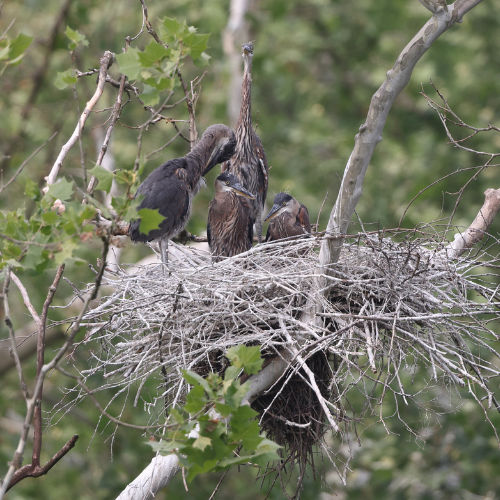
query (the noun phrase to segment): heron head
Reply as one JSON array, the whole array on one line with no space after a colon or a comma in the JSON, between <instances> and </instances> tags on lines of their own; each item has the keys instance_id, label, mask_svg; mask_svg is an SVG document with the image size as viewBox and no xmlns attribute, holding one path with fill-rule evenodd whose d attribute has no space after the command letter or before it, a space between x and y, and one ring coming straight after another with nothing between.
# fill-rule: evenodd
<instances>
[{"instance_id":1,"label":"heron head","mask_svg":"<svg viewBox=\"0 0 500 500\"><path fill-rule=\"evenodd\" d=\"M247 55L251 56L253 55L254 45L253 47L253 42L248 42L242 45L242 53L244 56Z\"/></svg>"},{"instance_id":2,"label":"heron head","mask_svg":"<svg viewBox=\"0 0 500 500\"><path fill-rule=\"evenodd\" d=\"M231 192L239 196L253 200L255 199L255 196L243 187L236 176L226 171L220 174L216 179L216 191Z\"/></svg>"},{"instance_id":3,"label":"heron head","mask_svg":"<svg viewBox=\"0 0 500 500\"><path fill-rule=\"evenodd\" d=\"M296 201L292 196L286 193L282 192L276 195L274 199L273 205L271 209L263 221L269 221L280 215L285 212L293 212Z\"/></svg>"},{"instance_id":4,"label":"heron head","mask_svg":"<svg viewBox=\"0 0 500 500\"><path fill-rule=\"evenodd\" d=\"M204 144L206 148L211 148L211 152L203 170L202 175L204 175L213 168L216 164L221 163L229 159L233 155L236 144L236 140L234 132L229 127L220 124L210 126L206 129L199 143L200 144Z\"/></svg>"}]
</instances>

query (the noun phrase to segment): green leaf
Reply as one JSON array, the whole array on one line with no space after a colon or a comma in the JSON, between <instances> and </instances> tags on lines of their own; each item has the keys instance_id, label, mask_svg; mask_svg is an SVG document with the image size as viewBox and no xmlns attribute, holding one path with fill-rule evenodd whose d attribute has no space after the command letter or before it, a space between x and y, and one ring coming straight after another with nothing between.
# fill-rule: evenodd
<instances>
[{"instance_id":1,"label":"green leaf","mask_svg":"<svg viewBox=\"0 0 500 500\"><path fill-rule=\"evenodd\" d=\"M259 425L256 419L257 412L247 405L244 405L239 407L234 411L230 421L231 434L232 438L242 443L247 450L253 451L259 444L262 440Z\"/></svg>"},{"instance_id":2,"label":"green leaf","mask_svg":"<svg viewBox=\"0 0 500 500\"><path fill-rule=\"evenodd\" d=\"M127 75L129 79L134 80L140 78L140 73L143 67L139 59L139 50L134 48L129 48L127 52L117 55L116 58L120 68L120 70L123 74Z\"/></svg>"},{"instance_id":3,"label":"green leaf","mask_svg":"<svg viewBox=\"0 0 500 500\"><path fill-rule=\"evenodd\" d=\"M205 397L205 391L201 385L195 385L188 394L186 398L186 403L184 407L185 410L192 414L196 413L200 411L204 408L206 403Z\"/></svg>"},{"instance_id":4,"label":"green leaf","mask_svg":"<svg viewBox=\"0 0 500 500\"><path fill-rule=\"evenodd\" d=\"M150 67L164 59L168 54L169 50L159 44L155 41L151 41L145 48L144 51L138 53L139 59L143 67Z\"/></svg>"},{"instance_id":5,"label":"green leaf","mask_svg":"<svg viewBox=\"0 0 500 500\"><path fill-rule=\"evenodd\" d=\"M184 31L184 23L179 23L176 19L167 17L165 17L160 21L162 22L162 26L166 32L166 34L172 37Z\"/></svg>"},{"instance_id":6,"label":"green leaf","mask_svg":"<svg viewBox=\"0 0 500 500\"><path fill-rule=\"evenodd\" d=\"M9 64L16 64L21 60L24 55L24 53L31 43L32 41L32 37L20 33L16 38L10 41L9 45L8 54Z\"/></svg>"},{"instance_id":7,"label":"green leaf","mask_svg":"<svg viewBox=\"0 0 500 500\"><path fill-rule=\"evenodd\" d=\"M189 370L182 370L182 375L188 384L195 386L200 385L202 386L206 393L210 394L213 392L209 385L208 381L196 373Z\"/></svg>"},{"instance_id":8,"label":"green leaf","mask_svg":"<svg viewBox=\"0 0 500 500\"><path fill-rule=\"evenodd\" d=\"M242 368L248 374L257 374L261 369L263 361L260 352L260 346L249 346L241 345L239 346L233 346L227 351L226 356L235 367Z\"/></svg>"},{"instance_id":9,"label":"green leaf","mask_svg":"<svg viewBox=\"0 0 500 500\"><path fill-rule=\"evenodd\" d=\"M200 436L193 442L192 446L197 449L199 449L203 451L209 446L211 446L212 442L213 441L209 438L204 436Z\"/></svg>"},{"instance_id":10,"label":"green leaf","mask_svg":"<svg viewBox=\"0 0 500 500\"><path fill-rule=\"evenodd\" d=\"M56 254L54 262L58 266L64 262L65 262L73 257L73 253L78 247L78 243L74 240L68 239L63 242L61 251Z\"/></svg>"},{"instance_id":11,"label":"green leaf","mask_svg":"<svg viewBox=\"0 0 500 500\"><path fill-rule=\"evenodd\" d=\"M141 98L144 103L148 106L154 106L159 103L160 97L160 91L157 89L149 85L144 84L144 89L141 95Z\"/></svg>"},{"instance_id":12,"label":"green leaf","mask_svg":"<svg viewBox=\"0 0 500 500\"><path fill-rule=\"evenodd\" d=\"M157 209L142 208L138 212L140 219L139 231L144 234L148 234L151 230L159 229L160 225L165 218L163 215L161 215Z\"/></svg>"},{"instance_id":13,"label":"green leaf","mask_svg":"<svg viewBox=\"0 0 500 500\"><path fill-rule=\"evenodd\" d=\"M75 84L77 80L75 73L73 69L70 69L65 71L57 73L54 83L55 86L61 90L66 88Z\"/></svg>"},{"instance_id":14,"label":"green leaf","mask_svg":"<svg viewBox=\"0 0 500 500\"><path fill-rule=\"evenodd\" d=\"M56 211L52 210L51 211L47 211L42 214L42 219L45 224L49 225L53 225L57 223L58 219L59 216L57 215Z\"/></svg>"},{"instance_id":15,"label":"green leaf","mask_svg":"<svg viewBox=\"0 0 500 500\"><path fill-rule=\"evenodd\" d=\"M59 199L63 201L68 200L72 198L74 185L72 181L68 181L64 178L60 178L57 182L49 186L49 190L45 196L49 196L55 199Z\"/></svg>"},{"instance_id":16,"label":"green leaf","mask_svg":"<svg viewBox=\"0 0 500 500\"><path fill-rule=\"evenodd\" d=\"M235 366L229 366L225 371L224 376L224 380L229 382L234 380L237 378L241 371L241 369Z\"/></svg>"},{"instance_id":17,"label":"green leaf","mask_svg":"<svg viewBox=\"0 0 500 500\"><path fill-rule=\"evenodd\" d=\"M113 175L110 171L99 165L97 165L89 171L89 175L90 174L95 177L98 181L98 189L99 189L108 193L110 191L113 179Z\"/></svg>"},{"instance_id":18,"label":"green leaf","mask_svg":"<svg viewBox=\"0 0 500 500\"><path fill-rule=\"evenodd\" d=\"M65 32L66 37L70 40L68 47L70 50L74 50L78 45L82 45L84 47L88 46L89 43L86 37L78 31L74 30L69 26L67 26Z\"/></svg>"},{"instance_id":19,"label":"green leaf","mask_svg":"<svg viewBox=\"0 0 500 500\"><path fill-rule=\"evenodd\" d=\"M195 60L199 59L201 55L206 49L208 44L208 40L211 34L207 34L189 33L184 39L184 45L189 48L189 51L192 59Z\"/></svg>"},{"instance_id":20,"label":"green leaf","mask_svg":"<svg viewBox=\"0 0 500 500\"><path fill-rule=\"evenodd\" d=\"M40 189L37 183L32 180L33 179L27 178L25 184L25 188L24 193L27 197L31 199L38 200L40 196Z\"/></svg>"}]
</instances>

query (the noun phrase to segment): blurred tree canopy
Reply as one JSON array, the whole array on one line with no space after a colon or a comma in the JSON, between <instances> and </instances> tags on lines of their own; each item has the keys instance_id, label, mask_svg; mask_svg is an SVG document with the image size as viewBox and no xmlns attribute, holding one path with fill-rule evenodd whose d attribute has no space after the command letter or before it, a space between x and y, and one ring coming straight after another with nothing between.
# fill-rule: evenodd
<instances>
[{"instance_id":1,"label":"blurred tree canopy","mask_svg":"<svg viewBox=\"0 0 500 500\"><path fill-rule=\"evenodd\" d=\"M324 227L357 131L365 117L371 97L405 44L430 16L417 1L254 0L247 15L250 37L255 40L253 91L253 116L271 166L269 196L286 189L308 207L313 221L319 216L320 228ZM38 191L95 87L95 75L72 80L72 67L84 72L96 67L104 49L120 54L127 38L141 29L142 17L140 2L129 0L119 2L27 0L1 3L0 34L0 110L0 159L4 183L30 154L57 132L0 198L0 208L29 216L33 209L33 193ZM472 177L481 163L476 156L451 148L435 111L431 110L419 92L433 93L428 81L432 80L463 120L479 127L496 122L500 111L499 50L500 15L486 0L435 43L416 68L410 83L397 100L388 119L383 140L377 148L368 172L357 215L369 227L395 227L412 197L441 177L448 176L419 195L401 223L407 228L450 215L461 187ZM325 462L323 482L309 477L302 498L320 498L321 492L345 498L494 498L500 493L498 444L480 409L466 400L460 414L449 413L448 397L436 391L432 401L421 401L429 410L428 422L414 421L418 436L412 436L396 419L389 435L375 419L362 424L360 448L356 452L346 487ZM68 498L77 494L80 499L112 498L149 461L151 452L138 432L119 428L98 419L99 412L89 401L46 429L44 453L50 456L73 432L81 435L78 445L44 478L23 481L11 491L9 498ZM156 30L165 16L196 27L200 34L210 33L206 57L185 60L183 78L187 83L205 71L196 112L199 133L212 123L227 123L227 89L229 74L220 39L228 20L229 3L212 0L148 2L149 18ZM132 94L115 129L109 151L118 169L131 171L138 153L138 125L150 117ZM179 137L166 149L155 152L178 133L170 122L160 121L144 131L139 159L141 178L165 160L187 153L189 143ZM0 393L0 462L6 464L14 449L23 409L15 373L6 372ZM97 156L94 134L106 127L106 113L95 112L87 126L90 131L66 158L62 171L84 189L83 166L91 170ZM486 187L498 187L498 165L492 165L466 187L453 222L466 227L481 205ZM63 256L72 264L68 275L78 285L94 278L87 265L100 254L97 239L83 240ZM219 493L219 498L263 498L271 485L250 479L250 472L230 472ZM188 229L196 233L203 231L216 172L208 174L207 188L197 197ZM24 282L40 293L31 297L39 310L52 275L37 266L20 271ZM168 490L175 497L207 498L219 479L216 475L199 478L186 495L180 478ZM45 385L46 406L59 400L64 377L55 374ZM473 142L477 150L500 151L500 134L480 134ZM133 262L150 251L138 246L128 246L121 261ZM18 326L28 322L21 303L11 306ZM113 105L115 94L108 88L98 106L98 111ZM173 120L189 120L185 105L170 109ZM131 420L145 410L141 406L123 409L122 420ZM143 34L134 44L145 51L151 38ZM282 498L279 488L273 490L268 498ZM184 96L178 83L174 88L176 99ZM331 447L342 453L341 445L331 438ZM415 409L410 407L403 409L409 421ZM119 400L111 406L112 413L121 411ZM500 231L499 219L490 227L493 233ZM109 73L116 76L119 68L113 64ZM186 122L178 125L188 137ZM493 426L499 427L500 419L494 414ZM27 48L22 59L16 51Z\"/></svg>"}]
</instances>

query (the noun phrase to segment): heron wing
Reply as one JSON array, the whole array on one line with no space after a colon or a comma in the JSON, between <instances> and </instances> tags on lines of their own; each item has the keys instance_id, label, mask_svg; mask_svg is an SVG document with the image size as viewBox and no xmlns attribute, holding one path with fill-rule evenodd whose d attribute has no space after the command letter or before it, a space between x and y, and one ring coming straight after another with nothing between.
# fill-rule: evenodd
<instances>
[{"instance_id":1,"label":"heron wing","mask_svg":"<svg viewBox=\"0 0 500 500\"><path fill-rule=\"evenodd\" d=\"M177 159L170 161L154 170L138 188L136 195L142 195L143 197L138 209L146 208L158 210L165 218L161 223L159 229L152 230L147 234L139 232L140 218L131 223L130 236L133 241L150 241L162 237L170 238L183 228L184 223L189 214L189 193L188 186L182 175L182 162Z\"/></svg>"}]
</instances>

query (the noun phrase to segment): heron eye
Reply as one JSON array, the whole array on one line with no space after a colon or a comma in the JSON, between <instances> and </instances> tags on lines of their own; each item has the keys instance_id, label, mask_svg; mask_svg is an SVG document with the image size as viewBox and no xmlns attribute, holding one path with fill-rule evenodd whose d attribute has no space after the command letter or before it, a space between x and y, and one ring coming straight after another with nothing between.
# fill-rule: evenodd
<instances>
[{"instance_id":1,"label":"heron eye","mask_svg":"<svg viewBox=\"0 0 500 500\"><path fill-rule=\"evenodd\" d=\"M286 204L286 202L282 202L282 206L285 206Z\"/></svg>"},{"instance_id":2,"label":"heron eye","mask_svg":"<svg viewBox=\"0 0 500 500\"><path fill-rule=\"evenodd\" d=\"M229 185L229 181L225 181L225 184L228 185Z\"/></svg>"}]
</instances>

